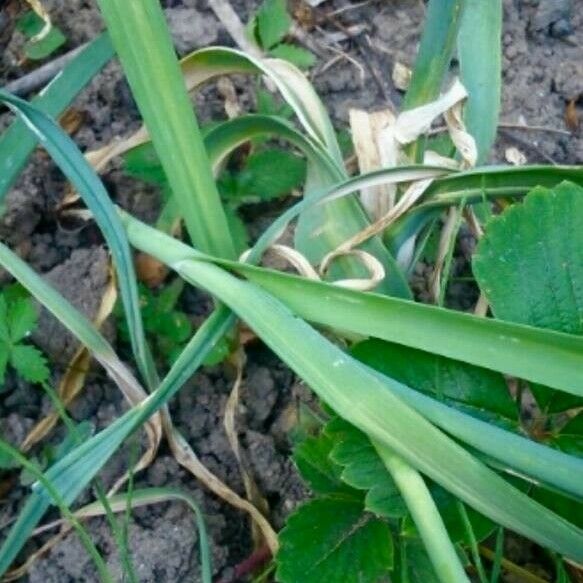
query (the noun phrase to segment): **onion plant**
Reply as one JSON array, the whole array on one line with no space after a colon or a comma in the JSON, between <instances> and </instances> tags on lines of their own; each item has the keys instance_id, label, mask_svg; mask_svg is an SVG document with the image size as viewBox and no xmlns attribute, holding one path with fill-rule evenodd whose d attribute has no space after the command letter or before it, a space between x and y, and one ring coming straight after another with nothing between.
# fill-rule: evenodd
<instances>
[{"instance_id":1,"label":"onion plant","mask_svg":"<svg viewBox=\"0 0 583 583\"><path fill-rule=\"evenodd\" d=\"M123 416L55 462L35 485L0 550L0 573L6 572L43 516L55 504L66 511L129 436L146 425L156 446L161 426L169 437L173 430L165 407L226 334L232 336L238 319L246 323L320 398L328 419L318 433L298 445L293 457L316 497L291 516L279 539L276 578L284 583L303 581L468 581L472 568L487 581L478 545L499 528L507 529L528 538L574 565L583 563L581 421L577 415L583 401L583 285L576 226L583 221L583 169L574 166L479 167L463 170L421 163L429 143L424 133L407 146L408 164L350 177L344 166L334 128L320 100L304 75L287 61L253 56L229 48L206 48L177 61L158 0L98 0L112 42L145 123L143 130L126 142L128 151L151 143L172 192L168 211L187 227L183 241L118 209L87 159L53 119L112 54L109 36L101 37L69 66L66 87L61 76L32 104L0 91L0 100L20 117L0 140L0 196L4 195L38 140L87 204L113 258L138 378L123 363L97 329L6 246L0 243L0 263L88 348L133 405ZM443 89L454 51L460 56L461 79L468 93L465 122L475 141L480 165L486 161L495 136L500 97L500 47L501 1L430 0L419 54L403 107L410 113L435 100ZM475 277L492 306L493 317L485 318L414 302L405 270L396 259L405 245L420 246L427 229L450 206L474 207L484 222L498 198L511 208L482 226L487 230L475 258ZM260 136L287 141L307 159L308 173L303 198L281 214L240 261L214 178L236 148ZM153 256L190 284L214 296L214 309L166 373L160 377L144 334L132 248ZM350 238L369 228L372 222L357 197L360 189L383 184L397 185L400 194L420 180L428 183L416 204L381 232L375 232L357 248L365 253L339 256L321 281L262 268L261 258L288 225L297 220L294 249L315 267ZM205 134L200 129L188 95L213 78L234 73L268 78L295 114L294 123L276 116L249 114L221 123ZM508 376L529 387L552 425L542 441L526 433L507 387ZM369 276L363 256L383 272L372 292L349 288ZM492 581L500 571L499 552ZM544 233L537 224L537 217L544 217Z\"/></svg>"}]
</instances>

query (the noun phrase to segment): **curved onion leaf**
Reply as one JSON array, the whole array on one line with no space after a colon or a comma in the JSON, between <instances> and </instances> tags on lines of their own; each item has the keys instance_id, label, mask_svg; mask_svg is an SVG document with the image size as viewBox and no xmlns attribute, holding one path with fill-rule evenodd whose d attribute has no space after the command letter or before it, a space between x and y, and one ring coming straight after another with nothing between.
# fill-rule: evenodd
<instances>
[{"instance_id":1,"label":"curved onion leaf","mask_svg":"<svg viewBox=\"0 0 583 583\"><path fill-rule=\"evenodd\" d=\"M112 58L114 51L107 33L103 33L93 41L72 60L40 93L33 101L36 107L45 113L55 118L62 114L74 98L94 77L105 64ZM17 120L0 136L0 203L19 175L37 144L37 137L27 131L23 120Z\"/></svg>"},{"instance_id":2,"label":"curved onion leaf","mask_svg":"<svg viewBox=\"0 0 583 583\"><path fill-rule=\"evenodd\" d=\"M494 520L538 542L578 560L583 558L583 532L532 500L510 485L449 438L386 388L396 383L391 379L378 377L324 338L277 300L254 285L231 276L215 266L200 260L179 259L168 264L187 280L208 290L230 307L323 399L344 418L385 446L391 449L414 467L430 477L474 508ZM164 261L166 236L135 221L128 221L128 235L134 244Z\"/></svg>"},{"instance_id":3,"label":"curved onion leaf","mask_svg":"<svg viewBox=\"0 0 583 583\"><path fill-rule=\"evenodd\" d=\"M332 125L324 107L311 85L301 71L287 62L277 59L259 59L232 49L214 47L197 51L184 58L181 63L187 86L190 90L217 76L235 73L264 74L274 82L284 98L293 109L302 125L312 139L324 149L335 162L340 176L346 177L339 147ZM297 249L313 263L318 264L327 252L331 251L370 224L364 211L355 197L351 196L343 200L329 201L323 207L307 206L300 217L295 241ZM374 237L363 247L378 258L385 265L387 276L378 290L393 295L409 298L411 294L406 280L397 263L378 237ZM362 277L362 265L352 257L343 259L341 268L346 277ZM324 179L321 174L316 183L320 186L331 186L339 180ZM304 196L310 200L314 192L308 185Z\"/></svg>"},{"instance_id":4,"label":"curved onion leaf","mask_svg":"<svg viewBox=\"0 0 583 583\"><path fill-rule=\"evenodd\" d=\"M463 200L468 204L477 203L498 198L510 198L523 196L536 186L554 187L562 181L567 180L583 185L583 166L548 166L536 165L522 167L500 166L481 167L458 173L452 173L433 182L424 194L419 204L393 225L385 236L385 240L391 249L398 250L403 243L416 234L442 211L444 207L458 204Z\"/></svg>"},{"instance_id":5,"label":"curved onion leaf","mask_svg":"<svg viewBox=\"0 0 583 583\"><path fill-rule=\"evenodd\" d=\"M302 318L339 330L383 339L516 376L554 383L564 390L580 387L582 381L581 364L583 338L501 321L481 318L462 313L374 294L353 291L329 284L243 264L208 258L189 247L163 234L151 231L150 236L158 245L153 245L139 233L151 229L124 213L122 217L132 242L141 250L152 253L169 266L190 259L204 259L215 262L256 283L280 299ZM521 473L583 498L583 486L578 478L583 470L583 461L506 431L449 407L393 381L390 389L437 425L501 463L508 471ZM447 343L443 340L447 329Z\"/></svg>"},{"instance_id":6,"label":"curved onion leaf","mask_svg":"<svg viewBox=\"0 0 583 583\"><path fill-rule=\"evenodd\" d=\"M132 257L125 233L115 209L100 179L86 161L74 143L52 119L25 101L0 91L0 101L6 104L18 114L40 141L63 172L75 187L92 213L108 244L114 261L129 331L133 351L140 370L150 385L155 386L156 374L151 356L145 339L141 316L136 277Z\"/></svg>"}]
</instances>

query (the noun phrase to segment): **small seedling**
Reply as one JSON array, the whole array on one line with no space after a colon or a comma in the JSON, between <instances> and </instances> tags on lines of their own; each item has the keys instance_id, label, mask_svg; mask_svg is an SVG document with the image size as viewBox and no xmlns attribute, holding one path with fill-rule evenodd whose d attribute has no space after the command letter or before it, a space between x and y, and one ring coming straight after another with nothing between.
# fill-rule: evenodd
<instances>
[{"instance_id":1,"label":"small seedling","mask_svg":"<svg viewBox=\"0 0 583 583\"><path fill-rule=\"evenodd\" d=\"M178 307L178 301L184 287L184 280L176 279L157 293L143 285L139 287L141 311L145 330L155 349L155 353L168 365L172 364L183 350L186 344L193 334L193 326L188 315ZM210 366L223 361L231 353L231 347L227 339L222 339L216 346L214 350L205 360L205 364ZM130 338L126 321L123 317L122 306L119 303L114 311L119 318L118 327L122 340L129 342Z\"/></svg>"},{"instance_id":2,"label":"small seedling","mask_svg":"<svg viewBox=\"0 0 583 583\"><path fill-rule=\"evenodd\" d=\"M46 359L38 349L27 342L27 338L37 324L38 316L32 301L19 286L13 286L6 289L0 296L0 392L3 391L6 371L9 366L24 380L33 383L41 383L46 381L50 374Z\"/></svg>"},{"instance_id":3,"label":"small seedling","mask_svg":"<svg viewBox=\"0 0 583 583\"><path fill-rule=\"evenodd\" d=\"M299 67L305 69L312 67L316 60L313 54L308 50L293 43L285 42L284 39L289 32L293 22L288 12L285 0L265 0L254 17L248 25L248 31L253 40L270 56L286 60Z\"/></svg>"}]
</instances>

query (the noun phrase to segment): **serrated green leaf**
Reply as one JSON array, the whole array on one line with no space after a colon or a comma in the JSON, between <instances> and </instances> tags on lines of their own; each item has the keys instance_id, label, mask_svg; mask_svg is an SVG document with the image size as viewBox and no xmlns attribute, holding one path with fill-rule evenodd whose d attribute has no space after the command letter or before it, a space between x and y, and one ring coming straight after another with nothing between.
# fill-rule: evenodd
<instances>
[{"instance_id":1,"label":"serrated green leaf","mask_svg":"<svg viewBox=\"0 0 583 583\"><path fill-rule=\"evenodd\" d=\"M386 375L408 386L447 403L455 405L463 404L469 407L463 409L478 414L482 412L491 413L512 422L516 422L518 415L517 407L510 394L504 377L499 373L419 350L374 339L361 342L352 349L353 356Z\"/></svg>"},{"instance_id":2,"label":"serrated green leaf","mask_svg":"<svg viewBox=\"0 0 583 583\"><path fill-rule=\"evenodd\" d=\"M224 337L218 340L205 358L203 362L204 366L213 366L218 364L222 362L230 355L233 350L231 343L227 337Z\"/></svg>"},{"instance_id":3,"label":"serrated green leaf","mask_svg":"<svg viewBox=\"0 0 583 583\"><path fill-rule=\"evenodd\" d=\"M537 187L526 196L523 203L514 205L489 223L484 238L480 241L473 262L473 270L480 287L488 299L495 316L500 319L579 335L583 335L583 265L579 259L583 241L583 188L570 182L564 182L552 189ZM583 399L557 393L551 389L534 385L533 392L543 410L553 412L583 404Z\"/></svg>"},{"instance_id":4,"label":"serrated green leaf","mask_svg":"<svg viewBox=\"0 0 583 583\"><path fill-rule=\"evenodd\" d=\"M307 503L289 517L286 526L280 534L281 547L276 557L277 567L277 580L283 583L323 583L376 583L388 574L393 565L393 542L388 524L369 513L364 513L362 503L332 498L321 498Z\"/></svg>"},{"instance_id":5,"label":"serrated green leaf","mask_svg":"<svg viewBox=\"0 0 583 583\"><path fill-rule=\"evenodd\" d=\"M462 543L466 545L470 545L470 540L458 508L459 501L445 490L437 485L432 484L431 489L432 496L438 508L451 539L455 543ZM468 507L466 507L466 511L474 532L476 540L480 542L489 536L495 528L495 524L484 516Z\"/></svg>"},{"instance_id":6,"label":"serrated green leaf","mask_svg":"<svg viewBox=\"0 0 583 583\"><path fill-rule=\"evenodd\" d=\"M36 326L38 318L37 312L30 298L20 298L9 305L8 317L8 321L11 343L16 344L30 333Z\"/></svg>"},{"instance_id":7,"label":"serrated green leaf","mask_svg":"<svg viewBox=\"0 0 583 583\"><path fill-rule=\"evenodd\" d=\"M473 262L473 270L481 289L486 294L496 318L574 334L583 334L583 264L578 260L583 244L583 188L572 183L564 182L553 189L535 188L525 198L523 204L515 204L488 224L485 236L480 241Z\"/></svg>"},{"instance_id":8,"label":"serrated green leaf","mask_svg":"<svg viewBox=\"0 0 583 583\"><path fill-rule=\"evenodd\" d=\"M342 468L330 459L330 454L335 441L323 433L316 437L312 436L308 437L298 444L294 450L293 458L303 478L309 485L312 491L320 495L347 494L354 494L354 491L344 484L341 479Z\"/></svg>"},{"instance_id":9,"label":"serrated green leaf","mask_svg":"<svg viewBox=\"0 0 583 583\"><path fill-rule=\"evenodd\" d=\"M25 345L17 345L12 348L10 355L10 363L21 377L25 380L34 383L39 383L48 379L50 372L48 368L46 360L40 351L33 346Z\"/></svg>"},{"instance_id":10,"label":"serrated green leaf","mask_svg":"<svg viewBox=\"0 0 583 583\"><path fill-rule=\"evenodd\" d=\"M367 491L365 499L365 508L376 514L392 518L401 518L407 514L407 508L395 484L368 437L356 428L340 418L335 418L326 425L325 432L333 438L333 446L330 456L335 463L343 467L341 476L343 481L354 488Z\"/></svg>"},{"instance_id":11,"label":"serrated green leaf","mask_svg":"<svg viewBox=\"0 0 583 583\"><path fill-rule=\"evenodd\" d=\"M174 309L184 289L184 281L179 278L175 278L172 282L165 286L156 299L156 304L159 311L168 313Z\"/></svg>"},{"instance_id":12,"label":"serrated green leaf","mask_svg":"<svg viewBox=\"0 0 583 583\"><path fill-rule=\"evenodd\" d=\"M306 176L306 161L290 152L276 149L269 149L252 154L247 160L245 167L246 178L243 183L243 190L258 197L262 200L266 200L287 194L292 190L301 186Z\"/></svg>"},{"instance_id":13,"label":"serrated green leaf","mask_svg":"<svg viewBox=\"0 0 583 583\"><path fill-rule=\"evenodd\" d=\"M271 56L289 61L293 64L302 69L307 69L311 67L316 63L316 59L313 53L302 47L292 44L282 43L273 47L270 51Z\"/></svg>"},{"instance_id":14,"label":"serrated green leaf","mask_svg":"<svg viewBox=\"0 0 583 583\"><path fill-rule=\"evenodd\" d=\"M263 49L268 50L281 41L288 31L292 23L291 17L288 14L285 0L265 0L257 13L256 20L258 37Z\"/></svg>"},{"instance_id":15,"label":"serrated green leaf","mask_svg":"<svg viewBox=\"0 0 583 583\"><path fill-rule=\"evenodd\" d=\"M162 316L159 322L158 329L159 333L170 339L176 343L181 343L186 341L192 336L192 325L187 315L178 311L174 311L170 313Z\"/></svg>"},{"instance_id":16,"label":"serrated green leaf","mask_svg":"<svg viewBox=\"0 0 583 583\"><path fill-rule=\"evenodd\" d=\"M40 60L46 58L58 49L66 42L66 38L60 29L53 24L49 32L42 38L38 40L32 40L34 36L40 33L44 26L44 22L35 12L31 11L24 14L17 22L17 28L31 40L25 44L25 54L29 59L36 60Z\"/></svg>"}]
</instances>

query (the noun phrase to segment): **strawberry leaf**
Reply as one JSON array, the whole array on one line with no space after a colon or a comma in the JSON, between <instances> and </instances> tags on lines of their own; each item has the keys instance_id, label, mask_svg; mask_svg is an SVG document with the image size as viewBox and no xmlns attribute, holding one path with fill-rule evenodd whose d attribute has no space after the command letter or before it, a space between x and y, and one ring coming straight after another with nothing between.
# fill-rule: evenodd
<instances>
[{"instance_id":1,"label":"strawberry leaf","mask_svg":"<svg viewBox=\"0 0 583 583\"><path fill-rule=\"evenodd\" d=\"M564 182L551 190L538 186L526 196L523 203L514 205L488 223L485 235L480 242L473 260L473 271L479 286L486 296L496 317L503 320L579 335L583 334L583 266L580 255L583 244L583 188L572 183ZM542 412L554 413L583 405L583 399L534 384L531 389Z\"/></svg>"},{"instance_id":2,"label":"strawberry leaf","mask_svg":"<svg viewBox=\"0 0 583 583\"><path fill-rule=\"evenodd\" d=\"M499 373L433 354L380 340L372 339L360 343L353 348L352 353L357 359L388 376L410 387L448 404L462 408L469 413L495 421L510 427L516 426L518 417L517 407L510 394L504 377Z\"/></svg>"},{"instance_id":3,"label":"strawberry leaf","mask_svg":"<svg viewBox=\"0 0 583 583\"><path fill-rule=\"evenodd\" d=\"M309 485L313 492L323 495L346 494L355 494L354 490L343 483L341 477L342 467L332 461L329 457L335 442L323 433L316 437L306 437L294 450L293 458L302 476Z\"/></svg>"},{"instance_id":4,"label":"strawberry leaf","mask_svg":"<svg viewBox=\"0 0 583 583\"><path fill-rule=\"evenodd\" d=\"M249 156L245 168L246 178L244 187L247 192L255 195L261 200L267 200L287 194L295 188L299 188L306 178L306 161L294 154L285 150L271 149L258 152Z\"/></svg>"},{"instance_id":5,"label":"strawberry leaf","mask_svg":"<svg viewBox=\"0 0 583 583\"><path fill-rule=\"evenodd\" d=\"M281 547L276 557L277 567L277 580L283 583L322 583L376 583L386 577L393 566L393 545L391 532L387 523L371 514L365 512L361 502L336 498L320 498L302 505L288 520L280 535Z\"/></svg>"},{"instance_id":6,"label":"strawberry leaf","mask_svg":"<svg viewBox=\"0 0 583 583\"><path fill-rule=\"evenodd\" d=\"M11 342L15 344L27 336L37 325L38 315L33 303L30 298L20 298L9 304L8 319L8 325Z\"/></svg>"},{"instance_id":7,"label":"strawberry leaf","mask_svg":"<svg viewBox=\"0 0 583 583\"><path fill-rule=\"evenodd\" d=\"M325 431L333 440L333 446L330 456L335 463L343 467L341 476L343 481L354 488L367 491L365 499L365 508L376 514L392 518L399 518L407 515L407 509L396 486L368 437L356 428L340 418L335 418L326 425Z\"/></svg>"},{"instance_id":8,"label":"strawberry leaf","mask_svg":"<svg viewBox=\"0 0 583 583\"><path fill-rule=\"evenodd\" d=\"M46 360L40 351L33 346L23 345L18 345L13 347L10 356L10 363L21 377L25 380L34 383L39 383L47 380L50 375Z\"/></svg>"},{"instance_id":9,"label":"strawberry leaf","mask_svg":"<svg viewBox=\"0 0 583 583\"><path fill-rule=\"evenodd\" d=\"M265 0L258 12L256 17L258 38L263 49L268 50L281 41L288 31L292 23L291 17L288 14L285 0Z\"/></svg>"},{"instance_id":10,"label":"strawberry leaf","mask_svg":"<svg viewBox=\"0 0 583 583\"><path fill-rule=\"evenodd\" d=\"M270 50L270 55L276 58L285 60L293 64L302 69L307 69L313 66L316 61L315 55L308 50L293 44L282 43L277 45Z\"/></svg>"}]
</instances>

